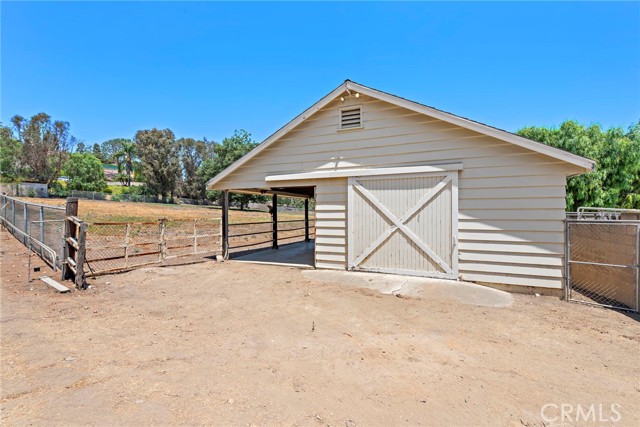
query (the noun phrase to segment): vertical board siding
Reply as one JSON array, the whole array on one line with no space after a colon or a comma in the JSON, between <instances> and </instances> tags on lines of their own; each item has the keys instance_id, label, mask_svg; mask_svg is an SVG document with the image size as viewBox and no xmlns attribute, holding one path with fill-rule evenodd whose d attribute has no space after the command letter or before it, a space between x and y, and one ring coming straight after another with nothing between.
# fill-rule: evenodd
<instances>
[{"instance_id":1,"label":"vertical board siding","mask_svg":"<svg viewBox=\"0 0 640 427\"><path fill-rule=\"evenodd\" d=\"M215 186L219 189L268 189L265 176L320 170L371 167L395 167L462 162L465 170L460 171L458 183L459 273L461 279L481 282L559 288L563 286L564 220L566 176L583 172L580 168L502 141L363 95L359 99L349 98L343 103L336 99ZM347 269L347 178L278 184L284 186L316 185L317 215L316 267ZM338 131L338 108L350 105L362 105L363 129ZM413 196L396 192L384 196L394 198L399 207ZM395 235L391 244L399 248L407 245L416 250L402 235ZM382 222L372 222L369 231L372 235L386 227ZM422 221L438 221L425 216ZM434 267L425 263L426 269Z\"/></svg>"}]
</instances>

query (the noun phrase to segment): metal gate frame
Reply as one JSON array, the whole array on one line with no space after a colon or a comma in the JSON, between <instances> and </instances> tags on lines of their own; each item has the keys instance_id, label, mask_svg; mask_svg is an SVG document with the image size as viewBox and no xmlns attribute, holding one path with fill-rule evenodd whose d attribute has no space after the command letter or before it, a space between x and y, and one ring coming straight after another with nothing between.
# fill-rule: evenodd
<instances>
[{"instance_id":1,"label":"metal gate frame","mask_svg":"<svg viewBox=\"0 0 640 427\"><path fill-rule=\"evenodd\" d=\"M578 216L567 218L565 222L566 230L565 261L565 275L566 279L565 296L567 301L634 312L640 312L639 296L640 292L640 221L628 220L620 220L620 215L610 215L613 209L602 210L607 213L601 216L599 212L595 214L582 216L579 211ZM572 230L574 225L628 226L635 227L635 243L634 264L621 264L613 262L609 263L572 259L573 234ZM630 269L634 270L635 283L630 284L634 287L633 306L622 303L614 304L615 299L604 295L600 295L594 290L590 291L585 289L589 284L580 288L579 284L574 283L571 272L571 267L578 265L587 266L602 270ZM580 299L579 296L585 297L588 299ZM595 301L593 295L596 295ZM599 297L601 301L597 301Z\"/></svg>"},{"instance_id":2,"label":"metal gate frame","mask_svg":"<svg viewBox=\"0 0 640 427\"><path fill-rule=\"evenodd\" d=\"M348 239L348 270L386 273L457 280L459 271L458 264L458 183L459 175L458 170L446 171L387 174L378 176L349 176L348 181L348 223L347 227ZM424 272L409 270L380 269L372 268L359 268L356 262L358 260L352 252L354 235L353 218L353 206L355 191L354 186L360 183L358 179L374 178L379 179L393 179L405 177L444 177L440 182L421 197L418 204L398 218L383 205L374 203L375 197L372 199L362 192L359 193L390 220L395 223L375 241L378 245L372 252L383 245L396 231L400 231L412 240L431 258L434 263L439 265L445 272L430 271ZM416 236L411 237L412 231L403 224L418 213L436 197L449 182L451 183L451 229L452 243L451 265L442 266L439 256L433 257L430 248ZM359 261L364 261L370 253Z\"/></svg>"}]
</instances>

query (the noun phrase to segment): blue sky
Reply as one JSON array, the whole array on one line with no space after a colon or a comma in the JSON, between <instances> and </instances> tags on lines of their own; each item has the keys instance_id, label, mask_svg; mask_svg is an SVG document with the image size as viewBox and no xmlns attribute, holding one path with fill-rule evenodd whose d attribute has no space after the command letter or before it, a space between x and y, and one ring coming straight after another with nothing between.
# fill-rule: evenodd
<instances>
[{"instance_id":1,"label":"blue sky","mask_svg":"<svg viewBox=\"0 0 640 427\"><path fill-rule=\"evenodd\" d=\"M260 141L347 79L511 131L530 125L555 126L567 119L625 127L640 119L640 3L217 3L115 2L23 3L1 2L1 75L0 118L4 124L15 114L29 116L41 111L71 123L72 134L90 144L116 137L132 137L137 130L154 127L171 128L178 137L205 137L218 141L242 127Z\"/></svg>"}]
</instances>

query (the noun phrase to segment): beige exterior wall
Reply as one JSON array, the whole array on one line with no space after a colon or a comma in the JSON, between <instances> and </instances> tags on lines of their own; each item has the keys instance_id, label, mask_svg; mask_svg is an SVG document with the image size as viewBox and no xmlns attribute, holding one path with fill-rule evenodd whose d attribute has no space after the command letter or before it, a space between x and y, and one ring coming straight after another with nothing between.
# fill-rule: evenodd
<instances>
[{"instance_id":1,"label":"beige exterior wall","mask_svg":"<svg viewBox=\"0 0 640 427\"><path fill-rule=\"evenodd\" d=\"M550 157L366 96L342 102L336 99L214 186L219 189L268 188L265 177L269 175L351 168L369 168L432 165L461 162L464 167L459 176L459 270L461 279L480 282L555 288L562 288L564 245L565 186L566 176L583 172L580 168ZM318 268L346 268L347 178L283 183L277 186L316 185L317 207L317 225L316 264ZM338 131L338 108L350 104L362 105L364 129Z\"/></svg>"}]
</instances>

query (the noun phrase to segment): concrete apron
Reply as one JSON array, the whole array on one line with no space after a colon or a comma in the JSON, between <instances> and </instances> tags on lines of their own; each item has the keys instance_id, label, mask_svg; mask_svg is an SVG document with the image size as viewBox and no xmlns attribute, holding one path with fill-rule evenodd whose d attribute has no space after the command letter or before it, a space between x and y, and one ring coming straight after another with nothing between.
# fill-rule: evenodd
<instances>
[{"instance_id":1,"label":"concrete apron","mask_svg":"<svg viewBox=\"0 0 640 427\"><path fill-rule=\"evenodd\" d=\"M398 295L416 298L434 300L453 300L464 304L487 307L510 307L514 301L512 295L503 291L467 282L386 274L343 271L315 270L306 270L301 273L309 279L341 285L374 290L387 295Z\"/></svg>"}]
</instances>

